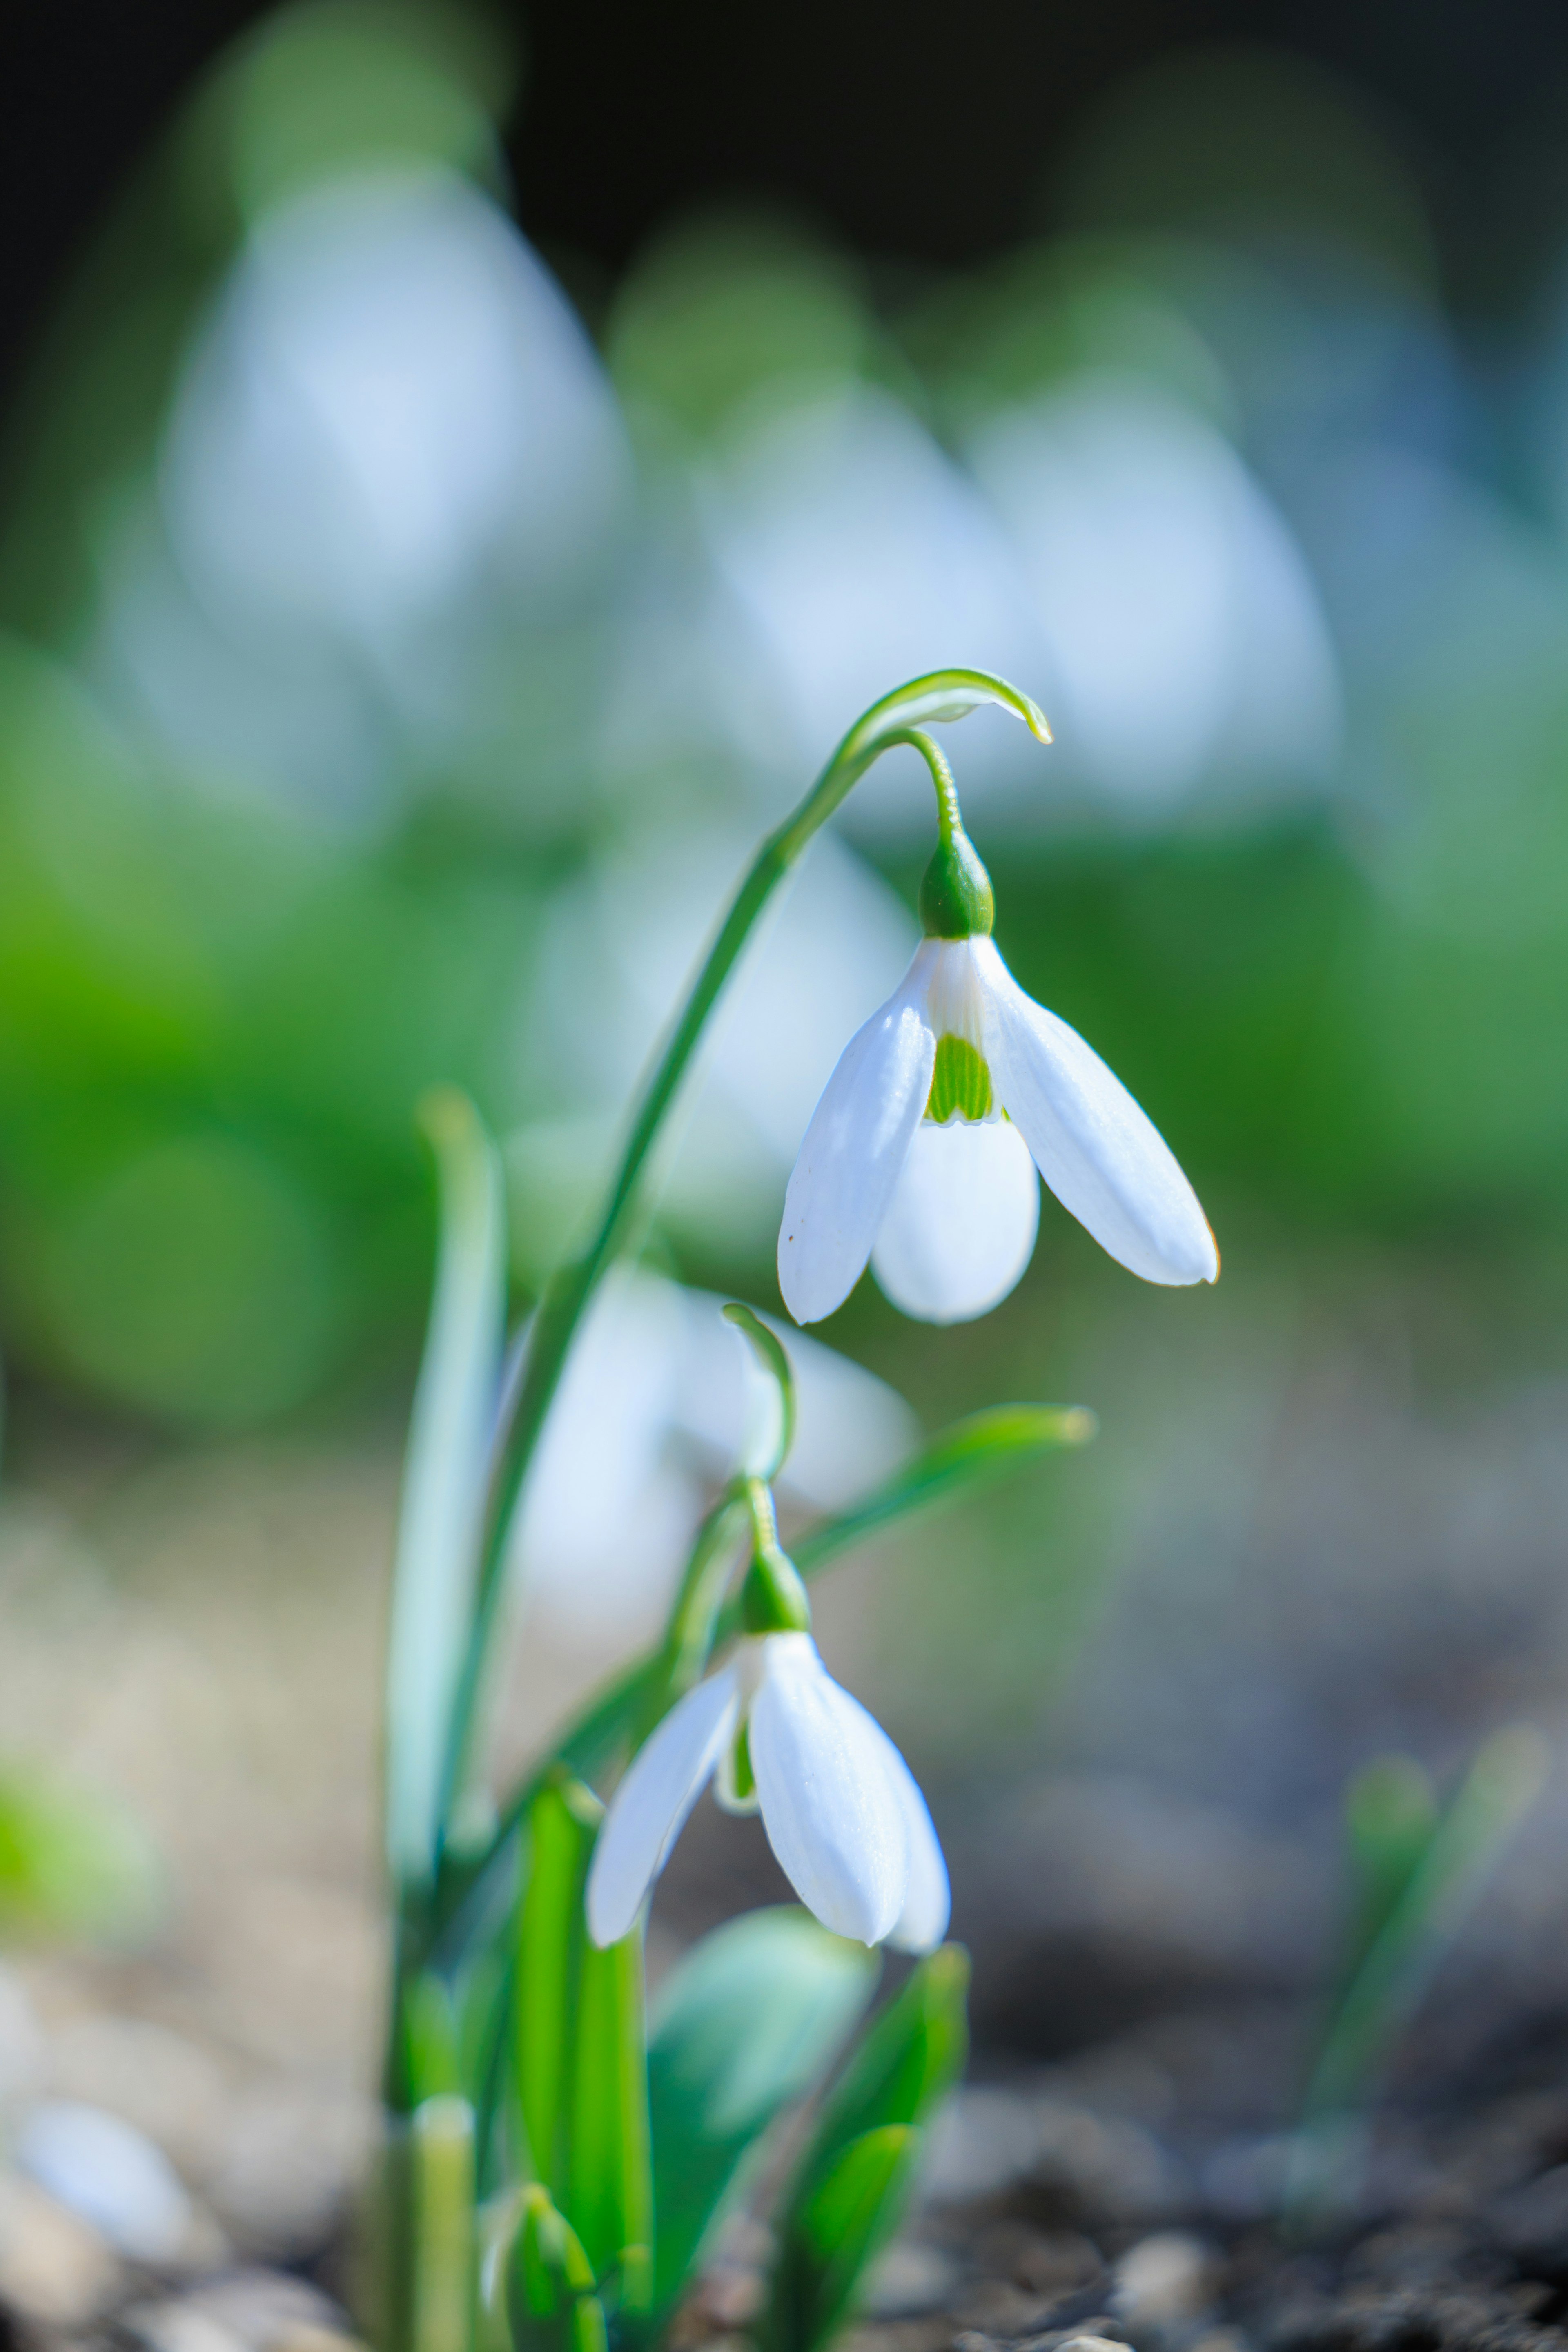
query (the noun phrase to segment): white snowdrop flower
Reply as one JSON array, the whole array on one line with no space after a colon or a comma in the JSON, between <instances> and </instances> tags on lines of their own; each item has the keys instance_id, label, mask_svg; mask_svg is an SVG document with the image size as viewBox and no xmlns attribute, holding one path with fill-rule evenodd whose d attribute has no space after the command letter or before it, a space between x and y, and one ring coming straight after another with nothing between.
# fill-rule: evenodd
<instances>
[{"instance_id":1,"label":"white snowdrop flower","mask_svg":"<svg viewBox=\"0 0 1568 2352\"><path fill-rule=\"evenodd\" d=\"M901 1754L863 1706L830 1676L809 1632L778 1631L742 1639L732 1663L689 1691L662 1720L615 1790L597 1842L587 1887L588 1922L595 1944L605 1947L627 1934L703 1788L717 1776L719 1801L736 1811L758 1810L776 1857L803 1902L831 1931L872 1946L884 1941L914 1953L933 1949L946 1931L950 1906L946 1866L925 1800Z\"/></svg>"},{"instance_id":2,"label":"white snowdrop flower","mask_svg":"<svg viewBox=\"0 0 1568 2352\"><path fill-rule=\"evenodd\" d=\"M1154 1124L1081 1035L1019 988L991 940L989 879L959 825L950 819L921 893L926 933L899 989L849 1042L813 1114L788 1187L777 1255L781 1291L797 1323L816 1322L841 1305L869 1261L883 1293L906 1314L938 1324L970 1319L992 1308L1013 1289L1032 1255L1040 1211L1036 1168L1052 1192L1114 1258L1150 1282L1181 1286L1217 1278L1218 1252L1194 1192Z\"/></svg>"}]
</instances>

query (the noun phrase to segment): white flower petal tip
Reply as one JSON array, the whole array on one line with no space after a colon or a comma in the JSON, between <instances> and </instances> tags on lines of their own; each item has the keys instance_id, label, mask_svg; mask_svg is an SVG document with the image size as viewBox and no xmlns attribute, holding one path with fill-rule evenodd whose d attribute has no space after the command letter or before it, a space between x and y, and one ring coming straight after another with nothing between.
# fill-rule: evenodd
<instances>
[{"instance_id":1,"label":"white flower petal tip","mask_svg":"<svg viewBox=\"0 0 1568 2352\"><path fill-rule=\"evenodd\" d=\"M612 1797L595 1847L587 1886L588 1927L601 1948L628 1934L702 1788L717 1773L721 1780L740 1725L745 1721L758 1809L774 1853L803 1902L831 1931L870 1946L892 1939L902 1950L926 1951L941 1940L948 1916L947 1874L925 1801L904 1759L867 1710L829 1675L809 1633L776 1633L743 1641L733 1665L685 1695L644 1744Z\"/></svg>"},{"instance_id":2,"label":"white flower petal tip","mask_svg":"<svg viewBox=\"0 0 1568 2352\"><path fill-rule=\"evenodd\" d=\"M1216 1279L1220 1266L1215 1240L1191 1185L1151 1120L1104 1063L1070 1025L1030 999L1013 980L990 940L971 942L986 998L986 1050L998 1093L1051 1192L1113 1257L1152 1284L1185 1286Z\"/></svg>"},{"instance_id":3,"label":"white flower petal tip","mask_svg":"<svg viewBox=\"0 0 1568 2352\"><path fill-rule=\"evenodd\" d=\"M693 1807L735 1733L739 1713L738 1678L730 1667L690 1690L661 1722L635 1757L613 1795L596 1842L586 1889L587 1919L591 1938L601 1949L626 1936Z\"/></svg>"},{"instance_id":4,"label":"white flower petal tip","mask_svg":"<svg viewBox=\"0 0 1568 2352\"><path fill-rule=\"evenodd\" d=\"M765 1828L779 1863L809 1909L831 1931L871 1946L883 1941L902 1914L908 1886L907 1835L899 1794L889 1779L882 1752L886 1739L865 1709L829 1675L809 1634L781 1634L764 1637L762 1678L750 1709L750 1750Z\"/></svg>"},{"instance_id":5,"label":"white flower petal tip","mask_svg":"<svg viewBox=\"0 0 1568 2352\"><path fill-rule=\"evenodd\" d=\"M1039 1223L1040 1182L1028 1146L1010 1121L995 1118L973 1124L957 1118L940 1127L925 1121L916 1129L873 1251L871 1263L878 1285L893 1304L913 1318L943 1325L977 1318L999 1304L1016 1286L1032 1257Z\"/></svg>"}]
</instances>

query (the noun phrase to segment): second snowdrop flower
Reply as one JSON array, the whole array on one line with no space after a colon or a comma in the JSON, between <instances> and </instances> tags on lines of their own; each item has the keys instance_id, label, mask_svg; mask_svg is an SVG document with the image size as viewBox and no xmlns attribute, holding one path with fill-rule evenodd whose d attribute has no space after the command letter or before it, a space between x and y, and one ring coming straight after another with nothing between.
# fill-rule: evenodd
<instances>
[{"instance_id":1,"label":"second snowdrop flower","mask_svg":"<svg viewBox=\"0 0 1568 2352\"><path fill-rule=\"evenodd\" d=\"M925 938L899 990L849 1042L810 1120L787 1192L777 1256L782 1297L798 1323L816 1322L841 1305L869 1260L881 1288L906 1314L940 1324L972 1318L990 1309L1012 1290L1030 1259L1037 1234L1040 1177L1111 1255L1149 1282L1181 1286L1217 1278L1218 1251L1193 1190L1154 1124L1082 1036L1019 988L991 940L991 884L962 826L949 771L935 742L910 731L937 781L943 839L921 887Z\"/></svg>"},{"instance_id":2,"label":"second snowdrop flower","mask_svg":"<svg viewBox=\"0 0 1568 2352\"><path fill-rule=\"evenodd\" d=\"M940 1943L950 1913L946 1869L925 1800L901 1754L866 1709L828 1674L810 1633L806 1598L790 1565L776 1549L754 1561L746 1590L747 1622L769 1627L742 1639L731 1662L690 1690L664 1718L634 1759L613 1795L596 1843L587 1887L588 1924L596 1945L608 1946L627 1934L700 1793L712 1780L727 1810L759 1812L773 1852L798 1895L826 1927L848 1938L923 1953Z\"/></svg>"}]
</instances>

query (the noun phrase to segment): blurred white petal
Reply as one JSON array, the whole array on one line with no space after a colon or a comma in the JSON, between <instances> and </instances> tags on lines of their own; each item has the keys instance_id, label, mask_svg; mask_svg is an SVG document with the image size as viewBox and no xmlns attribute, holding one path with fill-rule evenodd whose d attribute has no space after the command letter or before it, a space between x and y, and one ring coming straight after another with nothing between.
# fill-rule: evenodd
<instances>
[{"instance_id":1,"label":"blurred white petal","mask_svg":"<svg viewBox=\"0 0 1568 2352\"><path fill-rule=\"evenodd\" d=\"M904 1907L887 1940L895 1948L918 1955L936 1948L946 1933L952 1907L946 1865L925 1799L898 1748L888 1739L885 1766L904 1813L909 1861L909 1879Z\"/></svg>"},{"instance_id":2,"label":"blurred white petal","mask_svg":"<svg viewBox=\"0 0 1568 2352\"><path fill-rule=\"evenodd\" d=\"M1011 1291L1030 1262L1039 1220L1039 1181L1029 1149L1015 1125L997 1117L981 1122L923 1123L916 1129L872 1254L873 1272L884 1295L906 1315L939 1325L969 1319L988 1312Z\"/></svg>"},{"instance_id":3,"label":"blurred white petal","mask_svg":"<svg viewBox=\"0 0 1568 2352\"><path fill-rule=\"evenodd\" d=\"M1301 552L1281 515L1231 445L1205 417L1159 387L1127 372L1086 370L1037 402L998 416L977 434L967 455L1021 561L1050 653L1042 688L1065 762L1116 793L1146 802L1176 801L1217 775L1321 780L1336 753L1342 713L1336 662L1318 595Z\"/></svg>"},{"instance_id":4,"label":"blurred white petal","mask_svg":"<svg viewBox=\"0 0 1568 2352\"><path fill-rule=\"evenodd\" d=\"M909 1886L908 1830L901 1794L886 1769L886 1738L864 1708L827 1675L810 1634L787 1633L764 1638L761 1683L750 1708L750 1754L765 1829L779 1863L806 1906L833 1932L871 1945L883 1940L904 1913Z\"/></svg>"},{"instance_id":5,"label":"blurred white petal","mask_svg":"<svg viewBox=\"0 0 1568 2352\"><path fill-rule=\"evenodd\" d=\"M602 535L626 483L627 460L609 390L587 339L558 289L499 208L470 183L434 170L356 173L278 208L248 244L189 373L171 425L164 470L164 505L180 559L206 587L250 604L336 622L377 638L453 594L486 553L504 550L513 567L543 581Z\"/></svg>"},{"instance_id":6,"label":"blurred white petal","mask_svg":"<svg viewBox=\"0 0 1568 2352\"><path fill-rule=\"evenodd\" d=\"M677 1703L638 1752L612 1799L595 1846L586 1890L590 1934L601 1948L626 1935L696 1800L735 1730L738 1709L737 1680L731 1668L700 1683Z\"/></svg>"},{"instance_id":7,"label":"blurred white petal","mask_svg":"<svg viewBox=\"0 0 1568 2352\"><path fill-rule=\"evenodd\" d=\"M1193 1189L1154 1125L1103 1061L1067 1024L1030 999L1013 980L991 941L976 940L973 947L988 987L987 1055L995 1087L1052 1192L1113 1257L1152 1283L1180 1285L1214 1280L1219 1269L1215 1243Z\"/></svg>"},{"instance_id":8,"label":"blurred white petal","mask_svg":"<svg viewBox=\"0 0 1568 2352\"><path fill-rule=\"evenodd\" d=\"M775 686L774 763L782 742L808 767L824 759L853 718L897 681L950 663L959 644L966 661L1007 676L1030 677L1039 667L1040 638L1011 549L982 498L909 410L884 391L861 384L847 394L805 404L768 420L727 452L705 482L704 521L719 569L754 629ZM929 818L929 788L908 769L903 774L877 770L858 788L846 813L851 824L917 838ZM967 773L972 800L988 739L983 729Z\"/></svg>"},{"instance_id":9,"label":"blurred white petal","mask_svg":"<svg viewBox=\"0 0 1568 2352\"><path fill-rule=\"evenodd\" d=\"M850 1040L810 1121L788 1186L778 1248L779 1278L785 1302L799 1323L818 1321L842 1303L866 1265L928 1094L936 1043L907 984Z\"/></svg>"}]
</instances>

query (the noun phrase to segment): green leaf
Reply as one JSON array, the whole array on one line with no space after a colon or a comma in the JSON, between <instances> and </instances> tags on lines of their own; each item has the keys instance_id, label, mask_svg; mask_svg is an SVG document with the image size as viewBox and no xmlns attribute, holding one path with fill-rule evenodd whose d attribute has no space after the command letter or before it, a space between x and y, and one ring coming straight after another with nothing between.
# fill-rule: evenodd
<instances>
[{"instance_id":1,"label":"green leaf","mask_svg":"<svg viewBox=\"0 0 1568 2352\"><path fill-rule=\"evenodd\" d=\"M70 1785L33 1766L12 1765L0 1769L0 1932L9 1938L134 1936L152 1925L161 1892L156 1861L145 1833L128 1812L105 1795Z\"/></svg>"},{"instance_id":2,"label":"green leaf","mask_svg":"<svg viewBox=\"0 0 1568 2352\"><path fill-rule=\"evenodd\" d=\"M1354 1914L1349 1929L1344 1973L1346 1981L1358 1969L1427 1855L1442 1818L1429 1777L1414 1759L1397 1755L1376 1760L1353 1778L1345 1797L1345 1830L1354 1882Z\"/></svg>"},{"instance_id":3,"label":"green leaf","mask_svg":"<svg viewBox=\"0 0 1568 2352\"><path fill-rule=\"evenodd\" d=\"M898 1520L927 1509L950 1507L1051 1452L1084 1444L1096 1434L1097 1420L1086 1407L1011 1403L982 1410L942 1432L883 1485L845 1513L809 1529L791 1543L791 1556L803 1577L812 1575L841 1553Z\"/></svg>"},{"instance_id":4,"label":"green leaf","mask_svg":"<svg viewBox=\"0 0 1568 2352\"><path fill-rule=\"evenodd\" d=\"M809 2259L796 2262L791 2340L804 2351L827 2340L844 2315L860 2278L893 2232L911 2187L921 2139L919 2129L910 2125L889 2124L869 2131L845 2147L801 2210L799 2220L800 2249Z\"/></svg>"},{"instance_id":5,"label":"green leaf","mask_svg":"<svg viewBox=\"0 0 1568 2352\"><path fill-rule=\"evenodd\" d=\"M649 2067L656 2226L653 2311L660 2315L674 2300L748 2150L786 2105L803 2095L819 2076L873 1995L881 1963L862 1947L832 1936L802 1909L780 1906L748 1913L704 1938L672 1972L661 1990L651 2021Z\"/></svg>"},{"instance_id":6,"label":"green leaf","mask_svg":"<svg viewBox=\"0 0 1568 2352\"><path fill-rule=\"evenodd\" d=\"M1550 1745L1533 1727L1515 1725L1494 1735L1479 1748L1453 1801L1430 1828L1413 1780L1407 1774L1402 1792L1389 1780L1367 1797L1365 1777L1351 1790L1351 1839L1359 1868L1381 1845L1388 1874L1402 1868L1404 1879L1331 2011L1304 2100L1285 2196L1286 2221L1298 2233L1353 2190L1364 2144L1362 2117L1437 1966L1451 1948L1521 1819L1541 1791L1550 1763Z\"/></svg>"},{"instance_id":7,"label":"green leaf","mask_svg":"<svg viewBox=\"0 0 1568 2352\"><path fill-rule=\"evenodd\" d=\"M438 1170L441 1229L434 1303L413 1408L400 1508L389 1653L387 1711L387 1841L393 1877L405 1885L425 1883L434 1867L455 1701L478 1563L487 1456L497 1397L506 1303L506 1260L502 1175L497 1150L470 1101L453 1088L427 1096L420 1114Z\"/></svg>"},{"instance_id":8,"label":"green leaf","mask_svg":"<svg viewBox=\"0 0 1568 2352\"><path fill-rule=\"evenodd\" d=\"M603 1807L583 1784L560 1774L538 1791L529 1811L528 1867L518 1906L514 1979L516 2083L532 2170L558 2203L565 2203L568 2180L571 2055L579 2028L580 1979L584 1942L583 1895L587 1870Z\"/></svg>"},{"instance_id":9,"label":"green leaf","mask_svg":"<svg viewBox=\"0 0 1568 2352\"><path fill-rule=\"evenodd\" d=\"M413 2284L412 2343L414 2352L469 2352L472 2338L476 2280L474 2217L475 2158L473 2112L465 2100L453 2096L440 2096L424 2101L413 2113L412 2129L413 2176Z\"/></svg>"},{"instance_id":10,"label":"green leaf","mask_svg":"<svg viewBox=\"0 0 1568 2352\"><path fill-rule=\"evenodd\" d=\"M653 2228L642 1925L619 1942L601 1951L586 1939L582 1947L571 2095L569 2211L598 2278L619 2272L619 2305L624 2312L643 2313L652 2300Z\"/></svg>"},{"instance_id":11,"label":"green leaf","mask_svg":"<svg viewBox=\"0 0 1568 2352\"><path fill-rule=\"evenodd\" d=\"M779 2245L762 2335L771 2352L814 2352L843 2317L867 2265L897 2226L914 2175L922 2129L960 2074L967 2053L967 1955L950 1944L917 1966L901 1992L874 2022L825 2103L816 2131L784 2198L776 2228Z\"/></svg>"}]
</instances>

